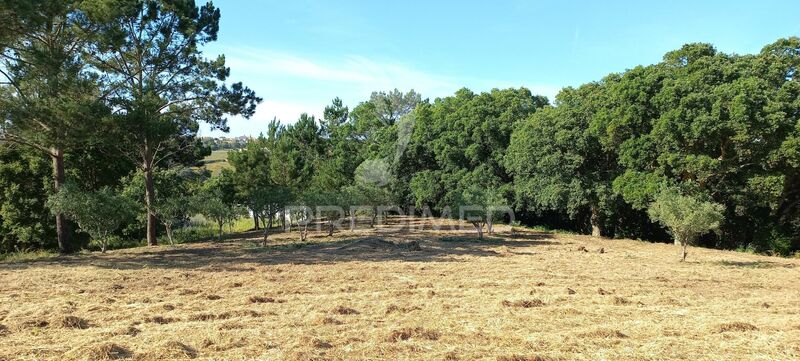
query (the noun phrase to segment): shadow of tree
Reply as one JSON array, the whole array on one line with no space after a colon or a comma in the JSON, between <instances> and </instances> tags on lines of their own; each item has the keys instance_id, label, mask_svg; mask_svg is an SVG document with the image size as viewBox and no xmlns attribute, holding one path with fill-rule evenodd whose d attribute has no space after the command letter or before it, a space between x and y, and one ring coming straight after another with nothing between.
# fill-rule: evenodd
<instances>
[{"instance_id":1,"label":"shadow of tree","mask_svg":"<svg viewBox=\"0 0 800 361\"><path fill-rule=\"evenodd\" d=\"M60 256L54 259L22 262L0 265L0 269L19 269L56 264L62 266L87 266L111 269L142 269L146 268L181 269L207 271L252 271L254 266L292 264L328 264L359 261L373 262L396 261L421 262L458 262L460 256L503 257L495 248L524 248L543 245L558 244L550 234L538 232L497 233L480 241L471 231L447 231L442 234L413 227L395 227L390 231L379 228L368 231L368 234L340 231L332 238L319 232L311 235L306 242L300 242L296 232L271 234L267 247L261 247L262 231L251 231L224 238L222 242L208 242L151 248L140 248L111 252L104 254L94 253L86 255ZM414 241L420 248L409 246Z\"/></svg>"},{"instance_id":2,"label":"shadow of tree","mask_svg":"<svg viewBox=\"0 0 800 361\"><path fill-rule=\"evenodd\" d=\"M727 267L748 268L758 269L781 268L795 268L795 265L786 263L773 262L769 261L717 261L719 262L714 262L715 264Z\"/></svg>"}]
</instances>

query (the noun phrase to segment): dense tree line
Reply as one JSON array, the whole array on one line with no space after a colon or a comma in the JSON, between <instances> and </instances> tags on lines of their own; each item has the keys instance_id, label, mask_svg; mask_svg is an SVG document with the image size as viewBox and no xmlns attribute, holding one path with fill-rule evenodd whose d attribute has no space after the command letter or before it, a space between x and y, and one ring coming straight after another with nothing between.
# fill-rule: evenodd
<instances>
[{"instance_id":1,"label":"dense tree line","mask_svg":"<svg viewBox=\"0 0 800 361\"><path fill-rule=\"evenodd\" d=\"M0 12L7 21L0 25L0 251L57 248L64 252L77 250L96 240L104 250L110 238L142 240L153 246L161 235L172 242L175 234L197 213L214 223L221 238L225 227L241 217L252 217L253 229L300 228L303 239L307 231L305 207L328 206L319 215L333 233L335 223L367 214L372 226L390 204L418 214L456 217L460 205L479 205L485 210L471 221L480 234L505 218L504 207L513 208L519 221L609 237L675 241L685 246L697 241L707 246L789 254L800 249L800 80L796 77L800 58L799 38L780 39L754 55L724 54L707 44L690 44L666 54L661 62L609 75L598 81L562 90L552 102L523 88L476 93L464 88L449 96L430 100L413 91L376 92L351 109L335 97L320 120L305 114L289 125L273 120L261 135L229 153L230 168L215 177L191 167L211 151L196 135L201 122L226 131L227 115L251 116L260 99L242 83L230 83L224 57L205 59L201 47L217 38L220 13L213 5L174 0L100 0L73 2L51 1L2 1Z\"/></svg>"},{"instance_id":2,"label":"dense tree line","mask_svg":"<svg viewBox=\"0 0 800 361\"><path fill-rule=\"evenodd\" d=\"M217 39L220 11L209 3L198 7L193 1L163 0L118 0L72 1L43 0L38 1L3 1L0 6L4 21L0 29L0 70L2 77L0 92L0 137L4 157L20 166L26 162L38 165L28 170L13 166L6 167L11 185L2 198L2 228L9 231L2 234L2 248L8 250L47 246L54 232L59 251L70 252L81 245L70 237L74 233L61 207L53 207L55 220L50 224L43 196L56 195L70 182L78 186L68 188L75 191L96 192L103 186L121 188L123 180L135 169L143 175L146 238L149 244L155 244L158 221L156 215L155 173L159 170L195 162L208 151L195 139L200 122L225 130L227 115L251 116L260 99L240 83L228 84L224 57L210 60L202 56L202 46ZM50 159L50 186L36 187L43 180L42 155ZM21 199L15 196L21 185L32 188ZM66 197L62 199L100 200L101 193L92 197Z\"/></svg>"}]
</instances>

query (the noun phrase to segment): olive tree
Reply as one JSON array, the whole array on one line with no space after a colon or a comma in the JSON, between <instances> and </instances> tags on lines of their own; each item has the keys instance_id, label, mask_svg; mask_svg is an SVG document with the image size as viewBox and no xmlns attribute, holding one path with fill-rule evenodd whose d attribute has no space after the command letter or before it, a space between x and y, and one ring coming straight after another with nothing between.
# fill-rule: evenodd
<instances>
[{"instance_id":1,"label":"olive tree","mask_svg":"<svg viewBox=\"0 0 800 361\"><path fill-rule=\"evenodd\" d=\"M719 204L700 200L690 196L685 196L674 190L665 190L660 193L649 207L648 212L652 220L660 223L670 230L673 236L676 244L681 246L682 262L686 259L688 246L692 244L701 236L709 232L718 230L724 218L723 213L724 207Z\"/></svg>"},{"instance_id":2,"label":"olive tree","mask_svg":"<svg viewBox=\"0 0 800 361\"><path fill-rule=\"evenodd\" d=\"M490 233L493 232L492 228L493 220L499 209L499 205L504 203L502 195L498 189L491 187L487 187L475 185L469 185L458 195L454 209L459 209L451 214L452 217L457 217L468 222L473 225L477 232L479 239L483 240L483 230L485 226L489 225Z\"/></svg>"},{"instance_id":3,"label":"olive tree","mask_svg":"<svg viewBox=\"0 0 800 361\"><path fill-rule=\"evenodd\" d=\"M193 197L182 194L172 194L156 203L154 207L154 211L159 221L164 225L170 245L174 245L173 233L175 226L180 225L187 221L196 207L197 203Z\"/></svg>"},{"instance_id":4,"label":"olive tree","mask_svg":"<svg viewBox=\"0 0 800 361\"><path fill-rule=\"evenodd\" d=\"M224 224L231 224L239 217L246 213L246 209L238 205L227 203L220 197L214 194L207 194L197 198L200 213L205 217L213 221L218 226L218 240L222 239Z\"/></svg>"},{"instance_id":5,"label":"olive tree","mask_svg":"<svg viewBox=\"0 0 800 361\"><path fill-rule=\"evenodd\" d=\"M72 184L68 183L48 199L48 205L53 213L62 214L76 222L82 230L90 235L94 241L99 242L102 253L106 251L110 234L134 217L134 207L127 198L117 194L111 188L105 188L95 191L84 191Z\"/></svg>"}]
</instances>

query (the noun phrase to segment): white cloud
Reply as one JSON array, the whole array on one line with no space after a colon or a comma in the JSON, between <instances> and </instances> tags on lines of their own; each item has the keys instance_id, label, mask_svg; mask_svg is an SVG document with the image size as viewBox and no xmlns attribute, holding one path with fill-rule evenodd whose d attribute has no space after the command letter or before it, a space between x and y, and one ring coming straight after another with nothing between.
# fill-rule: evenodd
<instances>
[{"instance_id":1,"label":"white cloud","mask_svg":"<svg viewBox=\"0 0 800 361\"><path fill-rule=\"evenodd\" d=\"M231 135L255 135L266 130L268 122L276 117L284 123L292 123L304 112L319 117L327 104L335 97L340 97L351 109L360 102L366 100L373 91L397 89L405 91L414 89L427 99L446 96L465 86L477 91L484 91L496 88L527 86L534 93L548 96L551 100L559 88L552 86L472 78L453 78L418 69L399 62L379 60L357 55L344 56L339 58L319 58L272 50L234 47L219 49L226 55L226 63L231 69L231 80L242 81L265 100L257 109L255 117L249 120L238 118L230 118ZM222 135L222 132L209 132L205 130L205 135Z\"/></svg>"}]
</instances>

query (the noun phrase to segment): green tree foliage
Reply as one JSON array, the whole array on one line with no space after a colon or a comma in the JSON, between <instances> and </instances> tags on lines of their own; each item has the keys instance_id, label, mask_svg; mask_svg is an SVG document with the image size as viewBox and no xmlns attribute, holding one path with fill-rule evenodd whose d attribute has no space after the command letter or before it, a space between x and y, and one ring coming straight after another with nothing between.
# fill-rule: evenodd
<instances>
[{"instance_id":1,"label":"green tree foliage","mask_svg":"<svg viewBox=\"0 0 800 361\"><path fill-rule=\"evenodd\" d=\"M218 240L222 239L225 224L229 224L238 218L247 214L246 209L238 204L236 201L235 185L232 178L224 175L208 179L201 187L196 198L197 202L197 210L204 216L210 220L214 221L218 227Z\"/></svg>"},{"instance_id":2,"label":"green tree foliage","mask_svg":"<svg viewBox=\"0 0 800 361\"><path fill-rule=\"evenodd\" d=\"M515 124L522 121L547 104L547 98L532 95L528 89L516 89L494 90L488 93L476 94L466 89L459 90L454 96L438 99L433 104L423 103L417 107L410 142L400 158L397 174L400 180L409 184L408 195L414 195L410 202L420 207L427 205L439 210L452 203L465 191L465 178L476 179L482 187L497 187L512 180L502 164Z\"/></svg>"},{"instance_id":3,"label":"green tree foliage","mask_svg":"<svg viewBox=\"0 0 800 361\"><path fill-rule=\"evenodd\" d=\"M316 207L321 205L316 202L325 200L319 197L317 192L309 191L305 192L296 194L290 206L287 207L287 211L290 222L297 225L300 235L300 242L306 242L308 234L308 227L313 224L315 215L314 210Z\"/></svg>"},{"instance_id":4,"label":"green tree foliage","mask_svg":"<svg viewBox=\"0 0 800 361\"><path fill-rule=\"evenodd\" d=\"M349 110L347 106L344 106L342 100L337 97L332 100L332 104L324 108L324 117L321 123L322 132L326 137L330 138L336 135L342 126L346 124L349 117Z\"/></svg>"},{"instance_id":5,"label":"green tree foliage","mask_svg":"<svg viewBox=\"0 0 800 361\"><path fill-rule=\"evenodd\" d=\"M229 175L234 179L237 200L249 208L254 215L254 228L259 230L259 219L269 206L269 192L273 192L277 189L271 175L271 156L270 142L262 135L255 139L248 141L244 149L231 151L228 154L228 163L236 170Z\"/></svg>"},{"instance_id":6,"label":"green tree foliage","mask_svg":"<svg viewBox=\"0 0 800 361\"><path fill-rule=\"evenodd\" d=\"M465 220L473 225L478 235L479 239L483 240L484 230L485 225L489 225L490 232L492 232L492 223L495 216L496 206L506 204L502 191L494 187L487 187L476 184L462 186L462 193L457 195L451 210L451 217Z\"/></svg>"},{"instance_id":7,"label":"green tree foliage","mask_svg":"<svg viewBox=\"0 0 800 361\"><path fill-rule=\"evenodd\" d=\"M708 44L690 44L665 55L663 62L653 66L637 68L622 75L611 90L613 98L607 119L602 125L605 135L603 142L615 148L625 172L613 182L613 187L633 206L643 208L654 199L661 184L671 185L693 194L702 194L725 207L725 219L715 245L729 248L751 246L758 248L782 226L774 221L780 219L779 210L785 209L797 171L791 160L792 149L798 149L791 140L797 126L797 79L793 76L797 61L798 38L779 41L764 48L761 54L740 56L721 53Z\"/></svg>"},{"instance_id":8,"label":"green tree foliage","mask_svg":"<svg viewBox=\"0 0 800 361\"><path fill-rule=\"evenodd\" d=\"M230 74L223 56L210 60L203 57L201 47L216 40L219 27L220 11L210 3L198 7L193 4L163 0L119 0L115 1L94 1L87 8L87 19L99 29L89 50L93 64L102 75L111 96L110 102L115 109L116 115L114 125L122 153L131 158L145 175L145 203L150 210L154 205L153 171L164 161L173 159L187 149L192 149L198 144L195 138L200 122L206 122L216 129L227 130L225 115L251 116L260 100L251 90L238 83L228 86L225 82ZM148 218L147 240L149 245L156 245L156 217L151 213Z\"/></svg>"},{"instance_id":9,"label":"green tree foliage","mask_svg":"<svg viewBox=\"0 0 800 361\"><path fill-rule=\"evenodd\" d=\"M195 200L203 179L204 175L188 168L174 168L158 170L153 175L154 200L151 207L141 204L136 209L141 213L133 227L146 227L148 215L152 215L164 229L170 244L174 243L173 235L176 228L184 223L193 215L198 213ZM145 174L139 170L127 177L123 182L123 195L133 202L143 199L145 190Z\"/></svg>"},{"instance_id":10,"label":"green tree foliage","mask_svg":"<svg viewBox=\"0 0 800 361\"><path fill-rule=\"evenodd\" d=\"M6 14L2 20L15 19L16 23L4 24L0 32L0 127L0 141L23 145L41 152L51 159L53 185L56 192L64 183L66 178L65 167L65 153L86 141L100 118L106 113L106 106L100 101L105 95L99 91L97 73L90 70L83 56L88 46L88 36L93 29L81 29L78 1L27 1L11 4L4 2L0 6L0 13ZM63 216L57 213L55 219L59 250L63 252L70 252L69 231Z\"/></svg>"},{"instance_id":11,"label":"green tree foliage","mask_svg":"<svg viewBox=\"0 0 800 361\"><path fill-rule=\"evenodd\" d=\"M100 244L101 251L105 252L108 246L109 237L134 216L134 207L127 198L119 195L111 188L104 188L97 191L83 191L73 184L68 183L48 199L48 207L55 213L63 214L77 223L82 231L87 233Z\"/></svg>"},{"instance_id":12,"label":"green tree foliage","mask_svg":"<svg viewBox=\"0 0 800 361\"><path fill-rule=\"evenodd\" d=\"M0 231L3 250L51 245L54 229L65 230L62 216L51 226L45 200L67 177L89 193L124 184L123 194L144 201L139 219L127 223L122 234L156 243L156 226L165 228L168 236L188 218L196 196L204 214L222 227L247 209L267 228L292 204L323 209L313 216L290 208L290 220L326 223L330 234L341 220L368 214L374 225L382 205L432 207L434 214L459 216L459 206L478 206L467 211L479 232L504 218L503 206L512 204L527 222L542 221L609 237L666 238L663 224L677 238L721 248L742 248L786 254L800 250L800 99L800 38L780 39L752 55L724 54L708 44L689 44L666 54L661 62L624 71L581 86L562 89L553 103L524 89L497 89L479 94L464 88L449 96L429 101L413 91L376 92L352 109L335 97L320 120L305 113L290 126L273 120L261 137L246 142L237 140L228 160L234 168L202 183L204 175L181 170L180 166L193 164L217 142L195 139L201 122L226 131L226 115L251 116L259 99L241 83L229 84L224 58L205 59L201 48L217 39L220 12L212 5L159 0L92 0L77 2L36 1L0 2L0 14L11 21L0 24L1 71L0 105ZM126 162L115 159L116 153L128 156Z\"/></svg>"},{"instance_id":13,"label":"green tree foliage","mask_svg":"<svg viewBox=\"0 0 800 361\"><path fill-rule=\"evenodd\" d=\"M573 218L588 213L593 236L600 236L604 233L603 219L614 212L615 196L610 185L619 171L614 150L606 148L601 144L596 123L603 113L600 109L606 102L605 83L591 83L577 89L567 88L561 91L556 100L556 107L549 107L538 112L528 119L520 123L514 132L504 160L506 169L514 178L514 188L518 203L533 210L549 210L558 211Z\"/></svg>"},{"instance_id":14,"label":"green tree foliage","mask_svg":"<svg viewBox=\"0 0 800 361\"><path fill-rule=\"evenodd\" d=\"M156 198L151 211L159 222L163 225L167 235L170 244L174 244L173 234L176 227L186 223L192 215L197 213L198 204L196 192L200 185L200 175L188 169L183 169L177 168L157 172L154 176ZM141 184L137 189L142 190Z\"/></svg>"},{"instance_id":15,"label":"green tree foliage","mask_svg":"<svg viewBox=\"0 0 800 361\"><path fill-rule=\"evenodd\" d=\"M393 204L393 198L391 193L387 186L390 175L387 169L382 168L383 163L375 161L365 161L356 169L352 186L347 187L343 193L347 196L350 201L350 206L369 208L371 213L370 216L370 227L374 227L382 207L387 207Z\"/></svg>"},{"instance_id":16,"label":"green tree foliage","mask_svg":"<svg viewBox=\"0 0 800 361\"><path fill-rule=\"evenodd\" d=\"M57 247L57 243L49 242L55 237L55 229L46 206L51 175L50 165L46 158L39 153L29 148L7 143L0 143L0 252L6 252Z\"/></svg>"},{"instance_id":17,"label":"green tree foliage","mask_svg":"<svg viewBox=\"0 0 800 361\"><path fill-rule=\"evenodd\" d=\"M669 229L675 240L675 243L681 245L681 261L685 261L687 254L687 247L693 244L701 236L709 232L718 230L723 220L724 206L712 202L702 201L694 197L682 195L674 190L665 190L658 195L648 209L648 213L653 220L659 222Z\"/></svg>"}]
</instances>

